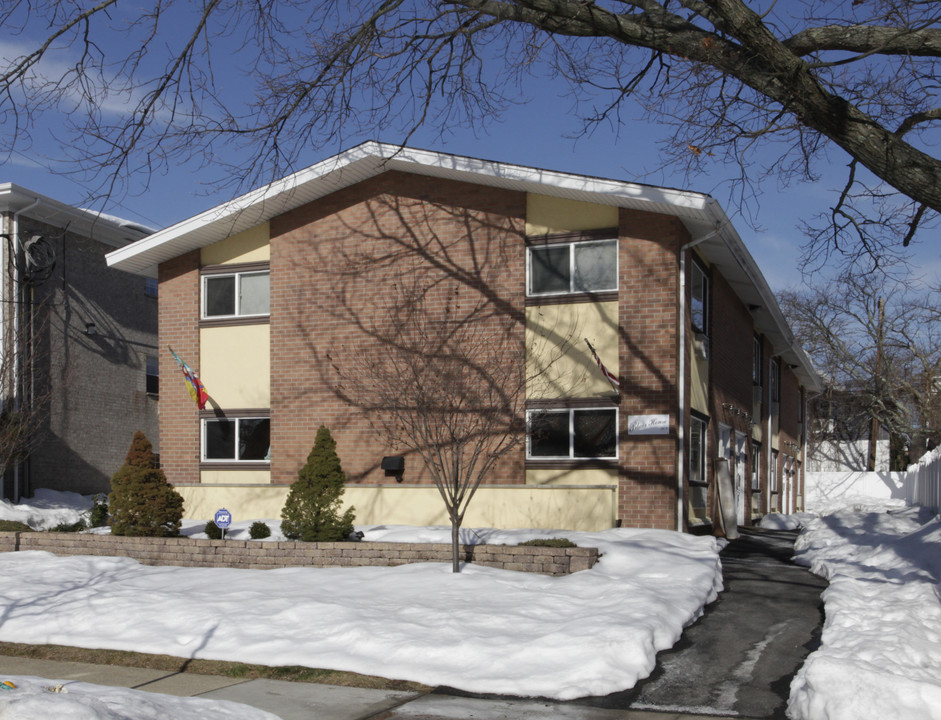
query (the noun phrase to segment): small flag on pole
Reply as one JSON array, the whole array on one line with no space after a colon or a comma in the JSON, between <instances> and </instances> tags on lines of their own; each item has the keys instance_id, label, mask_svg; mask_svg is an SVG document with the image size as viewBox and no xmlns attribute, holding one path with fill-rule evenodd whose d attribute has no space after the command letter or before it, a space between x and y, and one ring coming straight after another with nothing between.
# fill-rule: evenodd
<instances>
[{"instance_id":1,"label":"small flag on pole","mask_svg":"<svg viewBox=\"0 0 941 720\"><path fill-rule=\"evenodd\" d=\"M179 366L184 375L190 395L200 410L204 409L208 399L208 394L195 371L193 370L168 346L168 348Z\"/></svg>"},{"instance_id":2,"label":"small flag on pole","mask_svg":"<svg viewBox=\"0 0 941 720\"><path fill-rule=\"evenodd\" d=\"M600 359L591 343L585 337L585 341L591 353L594 360L602 373L615 390L619 392L620 386L619 381L615 375L609 371Z\"/></svg>"}]
</instances>

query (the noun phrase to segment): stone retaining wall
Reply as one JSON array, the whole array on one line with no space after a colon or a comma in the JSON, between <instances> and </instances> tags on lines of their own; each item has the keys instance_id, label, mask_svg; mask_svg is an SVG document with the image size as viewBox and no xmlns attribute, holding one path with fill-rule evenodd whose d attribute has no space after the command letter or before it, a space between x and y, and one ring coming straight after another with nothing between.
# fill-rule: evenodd
<instances>
[{"instance_id":1,"label":"stone retaining wall","mask_svg":"<svg viewBox=\"0 0 941 720\"><path fill-rule=\"evenodd\" d=\"M293 541L214 540L183 538L144 538L89 534L42 532L0 532L0 552L36 550L61 555L127 556L147 565L169 565L191 567L222 567L252 569L267 569L304 566L319 567L391 566L419 562L451 562L450 544L366 542L310 543ZM528 546L466 545L461 548L461 561L505 569L553 575L564 575L592 568L599 555L597 548L561 548Z\"/></svg>"}]
</instances>

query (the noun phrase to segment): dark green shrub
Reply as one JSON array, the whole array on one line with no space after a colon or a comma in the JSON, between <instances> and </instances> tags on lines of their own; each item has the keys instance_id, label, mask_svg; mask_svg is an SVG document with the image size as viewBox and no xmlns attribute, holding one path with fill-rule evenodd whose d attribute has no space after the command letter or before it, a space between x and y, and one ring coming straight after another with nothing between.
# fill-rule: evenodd
<instances>
[{"instance_id":1,"label":"dark green shrub","mask_svg":"<svg viewBox=\"0 0 941 720\"><path fill-rule=\"evenodd\" d=\"M96 495L89 516L89 526L93 528L106 526L109 518L107 497L103 495Z\"/></svg>"},{"instance_id":2,"label":"dark green shrub","mask_svg":"<svg viewBox=\"0 0 941 720\"><path fill-rule=\"evenodd\" d=\"M73 523L61 523L51 528L49 531L54 532L75 533L85 531L88 527L87 523L84 519L80 519Z\"/></svg>"},{"instance_id":3,"label":"dark green shrub","mask_svg":"<svg viewBox=\"0 0 941 720\"><path fill-rule=\"evenodd\" d=\"M265 522L257 521L252 523L249 529L249 532L251 539L263 539L271 536L271 532L269 527Z\"/></svg>"},{"instance_id":4,"label":"dark green shrub","mask_svg":"<svg viewBox=\"0 0 941 720\"><path fill-rule=\"evenodd\" d=\"M528 546L551 547L564 548L577 547L577 545L566 538L538 538L535 539L519 543L520 546Z\"/></svg>"},{"instance_id":5,"label":"dark green shrub","mask_svg":"<svg viewBox=\"0 0 941 720\"><path fill-rule=\"evenodd\" d=\"M111 517L112 534L130 536L178 536L183 512L183 499L167 481L164 472L156 466L156 461L151 444L143 433L139 431L134 436L125 463L113 476L111 482L112 491L109 497L109 510Z\"/></svg>"},{"instance_id":6,"label":"dark green shrub","mask_svg":"<svg viewBox=\"0 0 941 720\"><path fill-rule=\"evenodd\" d=\"M204 527L204 531L208 538L216 540L222 539L223 535L222 529L217 526L214 521L210 520Z\"/></svg>"},{"instance_id":7,"label":"dark green shrub","mask_svg":"<svg viewBox=\"0 0 941 720\"><path fill-rule=\"evenodd\" d=\"M298 539L309 542L324 541L337 541L345 539L353 530L354 514L352 507L339 515L346 477L341 467L339 458L336 452L336 444L327 428L321 425L317 433L314 445L307 459L307 463L298 471L298 479L292 485L282 512L282 530L288 539Z\"/></svg>"},{"instance_id":8,"label":"dark green shrub","mask_svg":"<svg viewBox=\"0 0 941 720\"><path fill-rule=\"evenodd\" d=\"M18 521L4 520L0 520L0 532L32 532L33 528L24 523Z\"/></svg>"}]
</instances>

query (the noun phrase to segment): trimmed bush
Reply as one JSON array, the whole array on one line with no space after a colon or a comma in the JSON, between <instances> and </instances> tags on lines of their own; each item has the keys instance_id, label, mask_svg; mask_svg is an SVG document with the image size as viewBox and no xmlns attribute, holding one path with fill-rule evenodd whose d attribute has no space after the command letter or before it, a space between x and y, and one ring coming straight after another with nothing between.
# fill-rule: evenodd
<instances>
[{"instance_id":1,"label":"trimmed bush","mask_svg":"<svg viewBox=\"0 0 941 720\"><path fill-rule=\"evenodd\" d=\"M214 521L210 520L204 527L204 532L208 537L209 539L218 540L222 539L223 535L222 529L217 526Z\"/></svg>"},{"instance_id":2,"label":"trimmed bush","mask_svg":"<svg viewBox=\"0 0 941 720\"><path fill-rule=\"evenodd\" d=\"M564 548L577 547L577 545L566 538L538 538L535 539L519 543L520 546L530 546L549 547Z\"/></svg>"},{"instance_id":3,"label":"trimmed bush","mask_svg":"<svg viewBox=\"0 0 941 720\"><path fill-rule=\"evenodd\" d=\"M111 478L112 491L109 497L109 510L111 517L112 535L165 537L178 535L183 512L183 499L167 481L163 470L156 467L156 461L151 444L142 432L136 431L124 464Z\"/></svg>"},{"instance_id":4,"label":"trimmed bush","mask_svg":"<svg viewBox=\"0 0 941 720\"><path fill-rule=\"evenodd\" d=\"M269 527L266 523L259 521L254 521L249 529L249 532L251 539L263 539L271 536L271 531Z\"/></svg>"},{"instance_id":5,"label":"trimmed bush","mask_svg":"<svg viewBox=\"0 0 941 720\"><path fill-rule=\"evenodd\" d=\"M0 532L34 532L33 528L22 522L9 520L0 520Z\"/></svg>"},{"instance_id":6,"label":"trimmed bush","mask_svg":"<svg viewBox=\"0 0 941 720\"><path fill-rule=\"evenodd\" d=\"M102 495L96 495L89 516L89 526L93 528L107 526L109 517L107 496Z\"/></svg>"},{"instance_id":7,"label":"trimmed bush","mask_svg":"<svg viewBox=\"0 0 941 720\"><path fill-rule=\"evenodd\" d=\"M320 426L306 464L298 471L298 479L292 485L282 511L282 530L286 538L311 542L327 542L344 540L353 530L354 514L352 507L339 515L346 476L342 469L336 450L336 444L327 428Z\"/></svg>"},{"instance_id":8,"label":"trimmed bush","mask_svg":"<svg viewBox=\"0 0 941 720\"><path fill-rule=\"evenodd\" d=\"M51 528L48 532L77 533L86 530L88 527L86 520L81 519L73 523L61 523Z\"/></svg>"}]
</instances>

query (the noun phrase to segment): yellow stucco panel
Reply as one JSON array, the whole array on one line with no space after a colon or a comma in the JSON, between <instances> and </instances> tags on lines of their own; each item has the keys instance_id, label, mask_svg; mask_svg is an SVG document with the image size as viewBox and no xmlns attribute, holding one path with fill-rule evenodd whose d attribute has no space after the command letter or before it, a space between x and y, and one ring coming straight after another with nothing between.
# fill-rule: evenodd
<instances>
[{"instance_id":1,"label":"yellow stucco panel","mask_svg":"<svg viewBox=\"0 0 941 720\"><path fill-rule=\"evenodd\" d=\"M247 408L266 408L270 406L270 360L269 345L270 339L269 324L204 328L200 329L200 377L212 401L224 409Z\"/></svg>"},{"instance_id":2,"label":"yellow stucco panel","mask_svg":"<svg viewBox=\"0 0 941 720\"><path fill-rule=\"evenodd\" d=\"M224 484L249 485L270 484L270 470L239 470L201 470L200 475L200 481L205 484Z\"/></svg>"},{"instance_id":3,"label":"yellow stucco panel","mask_svg":"<svg viewBox=\"0 0 941 720\"><path fill-rule=\"evenodd\" d=\"M592 357L585 339L593 345L606 368L616 375L619 371L618 350L618 302L580 303L536 306L526 308L527 381L527 398L534 399L609 397L613 394L612 387L602 374Z\"/></svg>"},{"instance_id":4,"label":"yellow stucco panel","mask_svg":"<svg viewBox=\"0 0 941 720\"><path fill-rule=\"evenodd\" d=\"M529 193L527 197L527 212L526 235L541 235L617 227L619 223L618 207L601 205Z\"/></svg>"},{"instance_id":5,"label":"yellow stucco panel","mask_svg":"<svg viewBox=\"0 0 941 720\"><path fill-rule=\"evenodd\" d=\"M613 527L616 509L616 491L609 487L581 488L545 488L529 486L482 486L475 495L465 516L464 527L537 528L597 531ZM365 486L347 485L343 499L344 507L354 506L356 525L396 524L421 526L450 524L443 502L435 486ZM183 497L185 518L195 520L209 520L222 507L228 508L236 522L246 520L279 520L290 486L208 485L176 486Z\"/></svg>"},{"instance_id":6,"label":"yellow stucco panel","mask_svg":"<svg viewBox=\"0 0 941 720\"><path fill-rule=\"evenodd\" d=\"M607 486L616 487L618 482L618 470L614 468L528 468L526 472L526 481L527 485L550 486L571 485L586 486Z\"/></svg>"},{"instance_id":7,"label":"yellow stucco panel","mask_svg":"<svg viewBox=\"0 0 941 720\"><path fill-rule=\"evenodd\" d=\"M269 224L266 222L247 230L236 234L201 249L201 264L206 265L231 264L254 262L264 262L270 260L270 235Z\"/></svg>"},{"instance_id":8,"label":"yellow stucco panel","mask_svg":"<svg viewBox=\"0 0 941 720\"><path fill-rule=\"evenodd\" d=\"M697 341L694 336L690 342L689 352L690 362L690 407L702 413L709 416L708 392L709 382L709 360L703 357L697 349Z\"/></svg>"}]
</instances>

